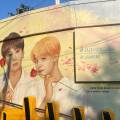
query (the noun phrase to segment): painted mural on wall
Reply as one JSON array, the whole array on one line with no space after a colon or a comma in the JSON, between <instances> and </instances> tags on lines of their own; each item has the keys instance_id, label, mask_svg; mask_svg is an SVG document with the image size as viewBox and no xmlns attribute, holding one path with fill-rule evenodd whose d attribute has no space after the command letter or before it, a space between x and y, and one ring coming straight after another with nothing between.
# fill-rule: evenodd
<instances>
[{"instance_id":1,"label":"painted mural on wall","mask_svg":"<svg viewBox=\"0 0 120 120\"><path fill-rule=\"evenodd\" d=\"M108 28L102 27L103 28L98 27L100 28L89 28L76 30L76 61L77 67L76 65L77 76L76 81L89 82L101 82L99 81L106 82L115 82L113 83L120 81L119 76L120 78L119 74L120 66L119 68L120 60L120 48L119 50L120 42L120 31L119 27L106 27Z\"/></svg>"},{"instance_id":2,"label":"painted mural on wall","mask_svg":"<svg viewBox=\"0 0 120 120\"><path fill-rule=\"evenodd\" d=\"M115 114L117 120L120 118L119 111L120 104L119 103L120 95L119 84L108 84L111 82L119 82L120 80L119 70L120 70L119 64L120 62L120 40L119 35L120 29L118 26L110 27L104 27L84 28L74 29L66 31L53 32L44 34L35 34L40 33L49 32L55 30L68 28L86 24L87 25L102 24L107 22L106 18L99 20L97 16L93 11L95 10L90 7L89 13L85 6L82 5L82 9L79 9L80 5L71 5L69 6L60 7L56 8L52 7L46 9L42 9L29 12L10 18L6 20L0 21L0 41L1 39L0 48L1 52L0 57L0 83L1 99L5 99L7 101L22 105L23 103L23 98L27 96L35 96L36 100L36 107L44 109L47 101L58 101L60 105L60 112L70 115L71 113L71 109L75 106L85 106L85 113L87 120L95 120L98 118L100 110L106 108L111 108ZM75 40L74 42L73 35L75 32ZM74 59L74 51L76 59ZM109 24L111 20L113 19L109 19ZM93 19L95 22L91 22ZM75 41L75 47L73 44ZM9 70L7 69L9 64ZM8 79L8 85L6 82Z\"/></svg>"}]
</instances>

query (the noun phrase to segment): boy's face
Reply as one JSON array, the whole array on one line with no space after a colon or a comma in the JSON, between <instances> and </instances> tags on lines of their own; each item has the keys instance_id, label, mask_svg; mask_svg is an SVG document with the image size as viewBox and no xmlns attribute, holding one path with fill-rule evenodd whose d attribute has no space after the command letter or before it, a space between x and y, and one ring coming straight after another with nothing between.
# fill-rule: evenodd
<instances>
[{"instance_id":1,"label":"boy's face","mask_svg":"<svg viewBox=\"0 0 120 120\"><path fill-rule=\"evenodd\" d=\"M21 69L22 61L22 59L24 55L23 50L20 48L11 48L8 53L6 57L7 65L9 61L9 54L11 54L11 62L10 71L14 71L13 72Z\"/></svg>"},{"instance_id":2,"label":"boy's face","mask_svg":"<svg viewBox=\"0 0 120 120\"><path fill-rule=\"evenodd\" d=\"M47 55L49 56L43 56L39 57L36 63L36 67L39 75L43 76L50 75L55 65L55 58L54 57Z\"/></svg>"}]
</instances>

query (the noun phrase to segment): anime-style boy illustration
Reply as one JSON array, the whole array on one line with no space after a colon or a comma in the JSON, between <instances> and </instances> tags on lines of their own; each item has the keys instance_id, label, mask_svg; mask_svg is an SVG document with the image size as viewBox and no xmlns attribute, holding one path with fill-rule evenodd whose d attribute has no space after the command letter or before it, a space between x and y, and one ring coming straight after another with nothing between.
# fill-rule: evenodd
<instances>
[{"instance_id":1,"label":"anime-style boy illustration","mask_svg":"<svg viewBox=\"0 0 120 120\"><path fill-rule=\"evenodd\" d=\"M24 97L31 96L35 96L37 101L36 102L36 106L39 107L41 103L42 99L43 97L44 99L44 88L42 82L42 81L33 80L27 72L25 72L22 68L22 62L24 55L24 40L18 33L12 32L4 39L1 50L1 53L3 57L6 61L6 62L8 66L9 58L10 53L11 55L11 61L9 73L9 77L7 90L5 100L8 101L18 104L22 105L23 103ZM5 84L5 80L3 78L4 76L0 78L0 89L2 92L2 88L3 90Z\"/></svg>"},{"instance_id":2,"label":"anime-style boy illustration","mask_svg":"<svg viewBox=\"0 0 120 120\"><path fill-rule=\"evenodd\" d=\"M81 91L77 91L74 89L76 86L74 82L63 76L59 68L59 61L60 51L61 47L59 41L56 37L50 36L48 36L38 41L33 48L31 52L31 57L32 61L36 64L36 68L39 76L40 75L44 80L44 82L46 93L46 95L44 101L48 102L49 101L58 101L60 106L60 112L64 113L69 114L71 113L71 109L75 106L79 106L84 102L86 98L83 94L85 94L84 93L83 89L81 93L79 92ZM79 94L80 96L82 95L83 98L79 100L75 100L76 99L78 99L74 97ZM90 111L91 116L94 114L92 109L90 107L89 113ZM45 106L45 102L43 102L43 106L41 107ZM74 95L72 98L71 95ZM94 117L95 116L91 117L94 118ZM78 103L76 102L78 101ZM92 120L91 118L90 120Z\"/></svg>"},{"instance_id":3,"label":"anime-style boy illustration","mask_svg":"<svg viewBox=\"0 0 120 120\"><path fill-rule=\"evenodd\" d=\"M38 41L33 48L31 52L31 56L32 60L36 65L36 67L38 74L39 75L44 78L44 82L46 93L46 101L50 101L52 100L59 101L60 105L62 105L65 107L61 107L61 111L63 111L67 109L66 107L69 106L68 110L69 109L71 109L69 104L68 100L70 100L68 94L68 93L71 89L70 88L66 86L66 81L69 86L70 82L66 77L64 77L60 71L58 63L59 61L60 50L61 48L59 41L56 37L48 36Z\"/></svg>"},{"instance_id":4,"label":"anime-style boy illustration","mask_svg":"<svg viewBox=\"0 0 120 120\"><path fill-rule=\"evenodd\" d=\"M56 39L58 38L52 37L48 37L44 38L42 40L38 41L34 47L31 52L31 56L32 60L36 65L37 70L38 74L44 78L44 83L46 91L46 101L50 101L53 95L53 90L52 83L56 83L60 81L62 79L64 79L59 69L58 64L59 57L60 51L60 44L58 40Z\"/></svg>"}]
</instances>

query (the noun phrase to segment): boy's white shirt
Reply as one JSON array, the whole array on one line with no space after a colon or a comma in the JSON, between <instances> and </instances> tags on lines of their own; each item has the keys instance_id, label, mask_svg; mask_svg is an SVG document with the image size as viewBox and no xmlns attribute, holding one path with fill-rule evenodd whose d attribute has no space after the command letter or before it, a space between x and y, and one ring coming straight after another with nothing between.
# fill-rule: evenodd
<instances>
[{"instance_id":1,"label":"boy's white shirt","mask_svg":"<svg viewBox=\"0 0 120 120\"><path fill-rule=\"evenodd\" d=\"M93 112L95 112L91 106L87 106L88 102L87 94L85 90L80 84L74 84L76 83L72 80L67 79L69 78L63 77L58 83L54 83L52 84L53 86L53 94L52 101L57 101L59 103L60 109L60 113L63 113L71 116L72 114L71 115L72 111L72 108L75 107L81 106L85 108L85 113L86 117L89 116L88 120L93 120L94 116L96 119L96 113ZM69 117L68 119L66 118L61 117L60 120L69 120Z\"/></svg>"},{"instance_id":2,"label":"boy's white shirt","mask_svg":"<svg viewBox=\"0 0 120 120\"><path fill-rule=\"evenodd\" d=\"M69 114L71 113L71 109L74 107L78 106L78 103L80 105L82 104L80 100L79 103L76 102L76 100L75 96L71 96L74 94L76 94L76 98L77 96L77 94L83 95L84 98L85 92L82 88L80 89L78 85L74 83L74 81L67 79L69 78L63 77L58 83L54 83L52 84L53 86L53 94L52 101L58 101L60 105L60 112L64 113Z\"/></svg>"},{"instance_id":3,"label":"boy's white shirt","mask_svg":"<svg viewBox=\"0 0 120 120\"><path fill-rule=\"evenodd\" d=\"M10 81L9 80L8 86L9 84L10 89L12 89L13 93L12 100L11 102L21 105L23 105L23 103L24 97L33 96L36 98L36 107L40 107L40 105L43 99L44 99L45 93L44 82L41 78L41 80L33 79L32 76L31 78L29 74L23 71L22 70L22 74L20 79L14 89L13 88ZM0 80L0 89L1 87L0 91L1 91L3 87L5 82L3 80L3 76Z\"/></svg>"}]
</instances>

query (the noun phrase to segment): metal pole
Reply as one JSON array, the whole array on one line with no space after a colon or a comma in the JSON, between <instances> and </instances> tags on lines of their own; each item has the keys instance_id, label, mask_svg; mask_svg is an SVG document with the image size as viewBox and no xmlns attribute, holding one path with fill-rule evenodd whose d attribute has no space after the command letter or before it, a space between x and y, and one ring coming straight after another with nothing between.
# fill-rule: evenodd
<instances>
[{"instance_id":1,"label":"metal pole","mask_svg":"<svg viewBox=\"0 0 120 120\"><path fill-rule=\"evenodd\" d=\"M60 4L60 0L55 0L55 4L58 5Z\"/></svg>"}]
</instances>

